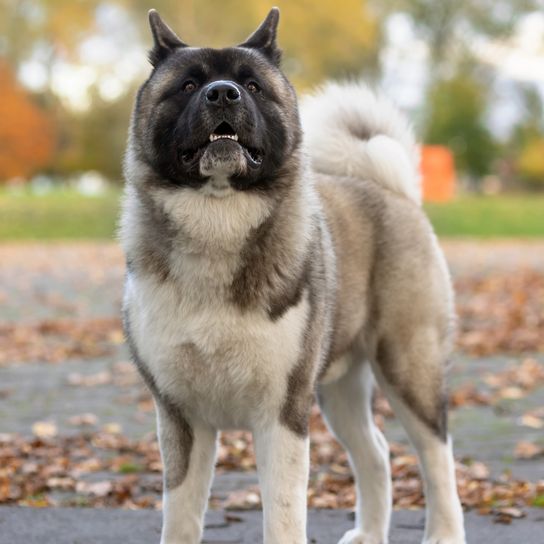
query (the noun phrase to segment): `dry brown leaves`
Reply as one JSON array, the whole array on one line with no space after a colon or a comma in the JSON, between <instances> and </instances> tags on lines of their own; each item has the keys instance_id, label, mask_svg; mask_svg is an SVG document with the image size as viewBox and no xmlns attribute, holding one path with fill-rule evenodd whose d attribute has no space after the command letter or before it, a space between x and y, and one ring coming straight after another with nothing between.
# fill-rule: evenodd
<instances>
[{"instance_id":1,"label":"dry brown leaves","mask_svg":"<svg viewBox=\"0 0 544 544\"><path fill-rule=\"evenodd\" d=\"M468 277L459 278L456 282L459 322L458 344L461 349L475 356L503 353L544 352L544 274L534 270L527 270L514 273L496 272L482 278ZM120 319L105 317L90 319L46 319L36 323L15 324L11 322L0 324L0 365L14 362L33 361L59 362L74 358L91 358L108 354L123 340Z\"/></svg>"},{"instance_id":2,"label":"dry brown leaves","mask_svg":"<svg viewBox=\"0 0 544 544\"><path fill-rule=\"evenodd\" d=\"M491 373L486 373L483 377L483 382L489 391L483 391L473 383L468 383L457 388L450 395L450 407L455 407L471 405L493 405L502 400L519 400L535 389L544 385L544 364L533 358L528 357L523 359L518 363L513 364L503 371ZM539 420L544 416L540 411L525 415L521 423L527 427L540 428Z\"/></svg>"},{"instance_id":3,"label":"dry brown leaves","mask_svg":"<svg viewBox=\"0 0 544 544\"><path fill-rule=\"evenodd\" d=\"M83 434L72 437L24 439L13 435L0 435L0 499L0 503L12 503L34 506L49 506L58 504L57 494L64 492L67 497L65 504L103 506L150 506L145 497L145 492L150 490L143 487L134 474L123 474L123 467L144 467L147 472L160 472L160 456L155 442L131 442L121 436L99 434ZM96 481L88 476L108 472L106 478ZM121 477L113 479L111 472L121 474Z\"/></svg>"},{"instance_id":4,"label":"dry brown leaves","mask_svg":"<svg viewBox=\"0 0 544 544\"><path fill-rule=\"evenodd\" d=\"M482 278L468 277L459 279L455 282L458 302L457 310L459 317L459 346L470 354L478 356L500 353L540 352L544 350L544 274L535 270L523 270L515 273L495 272Z\"/></svg>"},{"instance_id":5,"label":"dry brown leaves","mask_svg":"<svg viewBox=\"0 0 544 544\"><path fill-rule=\"evenodd\" d=\"M91 358L100 357L112 353L115 346L123 342L123 335L119 318L97 318L88 320L56 319L44 320L34 324L5 323L0 325L0 365L27 361L56 363L75 358Z\"/></svg>"},{"instance_id":6,"label":"dry brown leaves","mask_svg":"<svg viewBox=\"0 0 544 544\"><path fill-rule=\"evenodd\" d=\"M0 435L0 503L36 506L95 506L137 508L159 508L161 504L161 464L158 446L154 436L135 442L115 432L80 433L74 436L56 437L49 427L38 427L36 438L25 439L17 435ZM536 504L544 495L544 482L529 482L514 480L507 476L493 480L486 465L476 462L458 462L456 467L460 497L465 507L487 514L495 514L498 521L506 522L520 516L512 515L527 505ZM355 501L353 481L345 452L331 437L318 415L314 411L311 428L311 475L308 496L309 506L316 508L353 508ZM394 503L396 508L416 508L424 506L423 491L415 456L407 452L403 445L391 444L391 451ZM243 432L223 433L218 454L218 470L255 470L253 450L249 433ZM212 496L211 505L232 510L260 508L259 488L252 486L237 491L219 502ZM525 449L519 455L526 455L529 450ZM84 417L80 424L85 425Z\"/></svg>"},{"instance_id":7,"label":"dry brown leaves","mask_svg":"<svg viewBox=\"0 0 544 544\"><path fill-rule=\"evenodd\" d=\"M506 473L497 479L491 478L489 468L482 462L456 462L456 471L459 495L465 508L475 510L484 515L493 515L496 522L507 523L525 516L524 507L541 505L544 495L544 480L537 482L517 481ZM342 448L333 440L316 413L314 413L311 428L311 458L312 468L308 493L308 505L314 508L353 508L355 503L355 492L346 454ZM419 474L416 457L408 452L402 445L391 443L391 468L393 484L394 507L398 509L422 508L425 504L422 484ZM229 510L242 510L260 508L261 504L259 489L255 485L245 489L234 492L220 506Z\"/></svg>"}]
</instances>

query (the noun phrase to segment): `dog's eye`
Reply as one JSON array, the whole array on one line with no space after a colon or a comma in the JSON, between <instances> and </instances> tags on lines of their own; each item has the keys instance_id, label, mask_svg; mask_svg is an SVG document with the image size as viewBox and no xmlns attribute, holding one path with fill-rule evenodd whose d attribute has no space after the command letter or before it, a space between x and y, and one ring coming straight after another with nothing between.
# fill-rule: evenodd
<instances>
[{"instance_id":1,"label":"dog's eye","mask_svg":"<svg viewBox=\"0 0 544 544\"><path fill-rule=\"evenodd\" d=\"M182 88L183 92L188 93L190 93L196 90L197 86L195 82L191 80L190 80L183 82Z\"/></svg>"},{"instance_id":2,"label":"dog's eye","mask_svg":"<svg viewBox=\"0 0 544 544\"><path fill-rule=\"evenodd\" d=\"M256 93L260 91L261 90L258 84L254 81L249 81L246 85L247 89L252 93Z\"/></svg>"}]
</instances>

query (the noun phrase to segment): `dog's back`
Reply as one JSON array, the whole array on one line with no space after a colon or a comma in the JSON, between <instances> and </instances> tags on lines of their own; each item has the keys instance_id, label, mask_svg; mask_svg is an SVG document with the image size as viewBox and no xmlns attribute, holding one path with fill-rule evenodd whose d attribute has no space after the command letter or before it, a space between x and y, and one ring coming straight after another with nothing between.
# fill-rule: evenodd
<instances>
[{"instance_id":1,"label":"dog's back","mask_svg":"<svg viewBox=\"0 0 544 544\"><path fill-rule=\"evenodd\" d=\"M404 116L383 97L379 97L361 83L328 83L315 94L302 99L301 113L306 149L309 154L337 256L337 281L338 289L333 342L329 365L355 342L370 360L375 358L379 340L394 328L399 335L406 327L401 323L432 319L436 326L443 358L447 357L452 321L452 293L448 273L428 221L420 206L419 154L413 133ZM390 316L387 309L392 305L387 301L395 301ZM328 372L337 376L331 367Z\"/></svg>"},{"instance_id":2,"label":"dog's back","mask_svg":"<svg viewBox=\"0 0 544 544\"><path fill-rule=\"evenodd\" d=\"M316 95L303 100L301 111L305 140L336 255L336 297L331 350L317 390L321 409L332 431L349 452L356 477L359 495L373 496L373 502L357 508L357 528L346 533L340 544L386 541L390 512L390 479L387 443L372 421L371 406L373 375L377 379L417 449L428 486L428 501L432 506L426 527L425 543L464 543L462 513L456 493L453 457L448 442L444 377L445 363L450 353L453 324L453 294L448 271L430 224L422 209L419 179L419 156L412 131L403 116L383 98L379 98L362 84L326 84Z\"/></svg>"}]
</instances>

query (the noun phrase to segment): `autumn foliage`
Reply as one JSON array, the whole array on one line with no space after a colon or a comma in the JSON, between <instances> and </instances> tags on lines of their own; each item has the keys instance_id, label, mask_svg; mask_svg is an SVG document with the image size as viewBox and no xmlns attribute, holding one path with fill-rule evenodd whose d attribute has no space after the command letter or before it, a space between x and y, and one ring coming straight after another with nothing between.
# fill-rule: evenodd
<instances>
[{"instance_id":1,"label":"autumn foliage","mask_svg":"<svg viewBox=\"0 0 544 544\"><path fill-rule=\"evenodd\" d=\"M52 158L56 144L56 137L54 124L51 118L34 103L29 95L18 84L8 64L0 60L0 182L16 177L27 178L40 169L48 165Z\"/></svg>"}]
</instances>

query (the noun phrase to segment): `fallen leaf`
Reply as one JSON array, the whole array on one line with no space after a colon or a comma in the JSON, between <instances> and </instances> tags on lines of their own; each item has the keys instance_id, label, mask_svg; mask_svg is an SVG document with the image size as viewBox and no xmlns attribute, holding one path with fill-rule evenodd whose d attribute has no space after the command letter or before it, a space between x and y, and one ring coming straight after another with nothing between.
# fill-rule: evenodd
<instances>
[{"instance_id":1,"label":"fallen leaf","mask_svg":"<svg viewBox=\"0 0 544 544\"><path fill-rule=\"evenodd\" d=\"M525 441L521 441L517 443L515 450L515 457L519 459L532 459L538 457L544 453L544 449L531 442Z\"/></svg>"},{"instance_id":2,"label":"fallen leaf","mask_svg":"<svg viewBox=\"0 0 544 544\"><path fill-rule=\"evenodd\" d=\"M86 414L77 415L70 417L68 421L71 425L78 426L93 426L97 424L98 419L96 415L89 413L84 413Z\"/></svg>"},{"instance_id":3,"label":"fallen leaf","mask_svg":"<svg viewBox=\"0 0 544 544\"><path fill-rule=\"evenodd\" d=\"M34 435L40 438L51 438L56 436L58 432L56 425L54 423L45 421L37 421L32 426L32 431Z\"/></svg>"}]
</instances>

